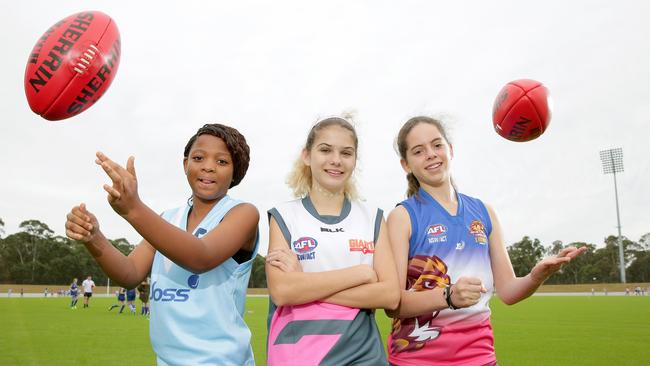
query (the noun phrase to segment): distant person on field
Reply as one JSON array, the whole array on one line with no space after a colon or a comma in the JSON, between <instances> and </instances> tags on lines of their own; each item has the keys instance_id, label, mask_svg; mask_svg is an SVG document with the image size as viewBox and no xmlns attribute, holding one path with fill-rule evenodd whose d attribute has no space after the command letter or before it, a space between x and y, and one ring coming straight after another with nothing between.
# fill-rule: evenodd
<instances>
[{"instance_id":1,"label":"distant person on field","mask_svg":"<svg viewBox=\"0 0 650 366\"><path fill-rule=\"evenodd\" d=\"M9 288L8 291L8 297L11 297L12 293L13 289L12 291L12 288Z\"/></svg>"},{"instance_id":2,"label":"distant person on field","mask_svg":"<svg viewBox=\"0 0 650 366\"><path fill-rule=\"evenodd\" d=\"M91 276L89 275L86 280L82 281L82 285L84 292L84 304L83 308L85 308L89 307L89 301L92 296L95 285L94 281L93 281Z\"/></svg>"},{"instance_id":3,"label":"distant person on field","mask_svg":"<svg viewBox=\"0 0 650 366\"><path fill-rule=\"evenodd\" d=\"M149 315L149 302L150 290L150 286L147 280L144 280L137 288L139 294L139 298L142 304L141 312L141 316L142 315L146 316Z\"/></svg>"},{"instance_id":4,"label":"distant person on field","mask_svg":"<svg viewBox=\"0 0 650 366\"><path fill-rule=\"evenodd\" d=\"M77 283L78 279L74 278L70 286L70 295L71 299L70 308L72 309L76 309L76 304L78 300L78 285Z\"/></svg>"},{"instance_id":5,"label":"distant person on field","mask_svg":"<svg viewBox=\"0 0 650 366\"><path fill-rule=\"evenodd\" d=\"M126 291L124 287L120 287L116 295L117 299L117 303L110 306L108 310L109 311L117 307L121 307L119 313L122 313L125 305L125 295Z\"/></svg>"},{"instance_id":6,"label":"distant person on field","mask_svg":"<svg viewBox=\"0 0 650 366\"><path fill-rule=\"evenodd\" d=\"M136 311L136 307L135 307L134 303L136 296L136 290L137 289L133 288L131 289L127 289L126 291L126 295L127 303L128 307L131 312L131 313L135 315Z\"/></svg>"}]
</instances>

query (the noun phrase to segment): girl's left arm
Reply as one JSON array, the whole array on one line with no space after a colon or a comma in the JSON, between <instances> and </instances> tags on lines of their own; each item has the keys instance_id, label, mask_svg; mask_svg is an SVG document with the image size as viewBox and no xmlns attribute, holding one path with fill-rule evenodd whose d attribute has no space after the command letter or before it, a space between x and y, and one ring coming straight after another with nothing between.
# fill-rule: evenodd
<instances>
[{"instance_id":1,"label":"girl's left arm","mask_svg":"<svg viewBox=\"0 0 650 366\"><path fill-rule=\"evenodd\" d=\"M536 264L529 274L524 277L517 277L514 272L511 262L503 241L502 230L497 217L494 211L490 206L486 205L492 224L492 231L489 237L489 246L492 270L494 281L498 296L505 304L510 305L514 304L532 295L543 282L554 273L560 269L562 265L569 262L574 258L586 251L586 247L577 248L573 247L564 248L557 256L546 258Z\"/></svg>"}]
</instances>

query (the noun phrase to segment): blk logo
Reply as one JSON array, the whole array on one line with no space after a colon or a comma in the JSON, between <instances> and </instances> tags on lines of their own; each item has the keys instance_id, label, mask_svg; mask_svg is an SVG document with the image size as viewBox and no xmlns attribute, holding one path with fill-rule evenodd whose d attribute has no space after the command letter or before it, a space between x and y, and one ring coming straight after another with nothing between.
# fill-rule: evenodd
<instances>
[{"instance_id":1,"label":"blk logo","mask_svg":"<svg viewBox=\"0 0 650 366\"><path fill-rule=\"evenodd\" d=\"M335 233L344 232L344 229L342 228L330 228L322 227L320 228L321 232L326 232Z\"/></svg>"}]
</instances>

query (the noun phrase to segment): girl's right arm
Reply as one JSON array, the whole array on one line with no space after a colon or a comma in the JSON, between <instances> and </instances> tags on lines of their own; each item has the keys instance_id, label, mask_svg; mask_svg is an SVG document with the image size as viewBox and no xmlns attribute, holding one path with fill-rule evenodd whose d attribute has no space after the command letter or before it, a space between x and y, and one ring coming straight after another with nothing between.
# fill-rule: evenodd
<instances>
[{"instance_id":1,"label":"girl's right arm","mask_svg":"<svg viewBox=\"0 0 650 366\"><path fill-rule=\"evenodd\" d=\"M375 271L369 265L359 265L343 269L321 272L305 272L297 271L286 272L276 266L265 263L269 292L274 303L278 306L303 304L326 298L343 290L364 284L376 282L377 278ZM270 220L269 245L269 251L287 248L289 244L285 239L275 219L271 216Z\"/></svg>"},{"instance_id":2,"label":"girl's right arm","mask_svg":"<svg viewBox=\"0 0 650 366\"><path fill-rule=\"evenodd\" d=\"M124 255L113 246L105 237L101 231L96 217L86 209L85 204L75 206L67 216L65 227L68 238L81 241L106 274L120 286L128 288L133 288L142 282L150 271L152 266L155 250L147 241L143 240L128 256Z\"/></svg>"},{"instance_id":3,"label":"girl's right arm","mask_svg":"<svg viewBox=\"0 0 650 366\"><path fill-rule=\"evenodd\" d=\"M385 220L381 217L379 233L375 243L373 258L373 268L375 271L378 279L376 283L360 285L337 293L325 299L325 302L351 307L369 309L374 309L381 308L389 310L393 310L398 306L400 298L400 290L398 283L392 251L388 238L387 230Z\"/></svg>"},{"instance_id":4,"label":"girl's right arm","mask_svg":"<svg viewBox=\"0 0 650 366\"><path fill-rule=\"evenodd\" d=\"M448 307L445 297L443 287L439 287L425 291L409 291L405 289L407 279L409 244L411 233L411 224L409 215L406 209L400 205L391 211L388 218L388 229L390 242L393 248L394 259L396 264L398 279L401 290L401 298L399 307L393 311L387 311L388 315L395 318L408 318L444 309ZM462 308L470 306L478 302L483 288L480 279L474 278L461 277L451 287L451 300L455 307Z\"/></svg>"},{"instance_id":5,"label":"girl's right arm","mask_svg":"<svg viewBox=\"0 0 650 366\"><path fill-rule=\"evenodd\" d=\"M112 186L105 184L104 188L108 194L108 201L115 211L131 224L136 231L147 241L150 246L178 265L195 273L202 273L211 270L229 259L240 249L252 250L257 237L259 216L257 209L252 204L244 203L235 206L227 213L216 227L200 238L168 222L141 201L137 192L137 180L134 163L134 158L130 157L125 168L114 162L102 153L98 152L96 161L112 180Z\"/></svg>"}]
</instances>

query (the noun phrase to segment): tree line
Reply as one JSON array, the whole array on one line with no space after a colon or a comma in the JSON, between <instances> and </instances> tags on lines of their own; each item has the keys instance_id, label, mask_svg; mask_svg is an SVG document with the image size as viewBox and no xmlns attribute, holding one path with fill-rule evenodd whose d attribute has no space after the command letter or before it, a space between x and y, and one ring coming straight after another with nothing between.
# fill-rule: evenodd
<instances>
[{"instance_id":1,"label":"tree line","mask_svg":"<svg viewBox=\"0 0 650 366\"><path fill-rule=\"evenodd\" d=\"M57 235L44 223L37 220L26 220L19 225L19 232L4 236L4 222L0 218L0 283L25 284L67 284L74 278L84 278L90 274L97 284L106 283L107 277L87 251L82 243ZM597 248L593 243L575 242L565 245L559 240L545 246L537 239L532 239L527 236L507 248L515 273L519 276L525 276L544 256L557 254L566 246L588 247L587 252L547 280L546 284L620 283L618 241L616 236L612 235L605 238L603 246ZM627 282L650 282L650 233L646 233L637 241L622 237L626 267ZM260 288L266 287L265 258L259 255L254 260L249 287ZM108 240L121 252L128 255L136 245L123 238Z\"/></svg>"},{"instance_id":2,"label":"tree line","mask_svg":"<svg viewBox=\"0 0 650 366\"><path fill-rule=\"evenodd\" d=\"M11 284L69 284L74 277L81 280L90 275L97 284L103 284L107 282L107 277L101 268L87 251L83 243L56 234L46 224L37 220L31 220L23 221L19 226L19 232L5 236L4 222L0 217L0 283ZM254 261L249 286L257 288L266 287L266 278L264 268L264 258L258 255ZM130 243L125 237L116 239L109 239L110 243L126 256L135 248L135 244Z\"/></svg>"},{"instance_id":3,"label":"tree line","mask_svg":"<svg viewBox=\"0 0 650 366\"><path fill-rule=\"evenodd\" d=\"M611 235L604 239L604 246L597 248L594 244L582 242L575 242L564 245L562 241L557 240L547 246L542 245L538 239L532 239L527 236L507 248L516 276L525 276L532 269L534 265L546 256L558 254L566 246L587 247L587 251L550 277L545 283L552 284L620 283L620 274L618 236ZM636 242L623 236L621 241L623 245L626 268L626 282L650 282L650 233L646 233Z\"/></svg>"}]
</instances>

